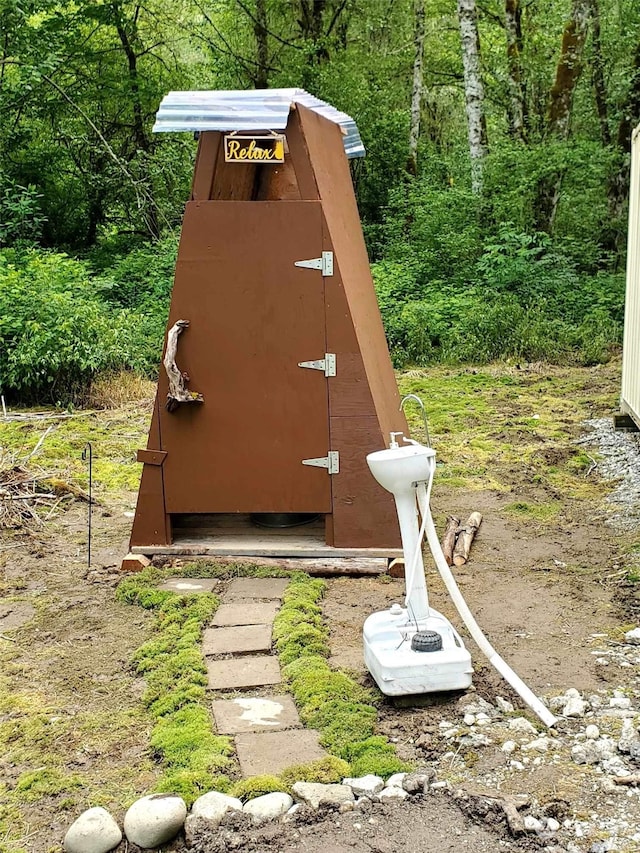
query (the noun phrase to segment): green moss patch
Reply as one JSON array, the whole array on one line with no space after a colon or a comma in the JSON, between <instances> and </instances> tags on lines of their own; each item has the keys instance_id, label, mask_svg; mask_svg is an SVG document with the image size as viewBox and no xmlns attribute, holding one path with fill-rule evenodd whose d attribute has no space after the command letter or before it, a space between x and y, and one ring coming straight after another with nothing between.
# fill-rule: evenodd
<instances>
[{"instance_id":1,"label":"green moss patch","mask_svg":"<svg viewBox=\"0 0 640 853\"><path fill-rule=\"evenodd\" d=\"M245 802L252 799L271 793L278 792L289 792L281 778L274 775L260 775L236 782L230 789L229 794Z\"/></svg>"},{"instance_id":2,"label":"green moss patch","mask_svg":"<svg viewBox=\"0 0 640 853\"><path fill-rule=\"evenodd\" d=\"M228 789L230 783L226 773L232 763L229 757L233 752L230 738L213 735L211 720L206 705L207 672L200 648L202 629L215 612L220 600L213 594L182 595L157 589L157 584L166 577L164 572L151 567L119 584L117 595L118 599L156 612L157 635L137 649L133 662L137 672L146 677L147 687L143 699L155 722L150 744L166 769L155 789L178 793L189 803L202 793L214 789L223 791Z\"/></svg>"},{"instance_id":3,"label":"green moss patch","mask_svg":"<svg viewBox=\"0 0 640 853\"><path fill-rule=\"evenodd\" d=\"M368 771L385 777L409 767L397 758L393 745L384 737L373 737L378 715L376 705L378 695L360 685L346 673L332 669L326 659L329 655L328 630L323 620L320 603L327 585L323 581L300 574L293 577L285 592L282 608L276 617L274 628L275 643L283 666L283 674L296 701L302 722L308 727L320 731L320 743L335 757L342 760L339 765L328 764L329 775L339 770L338 775L346 776L351 762L351 772L359 776L359 767L367 765ZM294 776L299 772L293 767Z\"/></svg>"},{"instance_id":4,"label":"green moss patch","mask_svg":"<svg viewBox=\"0 0 640 853\"><path fill-rule=\"evenodd\" d=\"M38 801L44 796L51 796L70 792L83 786L85 780L77 774L69 774L56 767L43 767L36 770L23 773L18 779L16 785L16 793L20 794L23 800L30 802Z\"/></svg>"},{"instance_id":5,"label":"green moss patch","mask_svg":"<svg viewBox=\"0 0 640 853\"><path fill-rule=\"evenodd\" d=\"M87 442L92 442L93 464L93 486L98 496L120 497L122 491L137 491L142 465L136 461L137 448L145 446L150 412L147 405L131 405L126 408L105 412L80 412L72 416L55 420L59 410L52 410L52 419L41 428L34 428L33 421L5 421L0 428L0 445L8 452L23 457L32 451L48 427L54 425L32 461L60 482L84 489L88 487L88 464L80 457Z\"/></svg>"},{"instance_id":6,"label":"green moss patch","mask_svg":"<svg viewBox=\"0 0 640 853\"><path fill-rule=\"evenodd\" d=\"M281 774L281 779L288 790L297 782L307 782L324 784L339 783L351 773L351 766L342 759L330 755L322 759L304 764L295 765L288 768Z\"/></svg>"},{"instance_id":7,"label":"green moss patch","mask_svg":"<svg viewBox=\"0 0 640 853\"><path fill-rule=\"evenodd\" d=\"M68 812L70 824L74 814L91 805L101 805L112 810L114 803L131 801L139 794L140 779L149 769L150 761L144 758L122 763L121 755L144 741L149 726L143 709L124 708L96 711L94 706L78 708L71 712L43 679L34 678L33 684L16 688L10 677L19 665L11 658L20 654L18 644L5 643L0 657L0 752L7 767L14 767L14 774L0 781L0 851L15 853L23 849L20 839L29 836L29 813ZM34 644L30 654L37 655L42 651ZM100 762L91 761L99 755Z\"/></svg>"},{"instance_id":8,"label":"green moss patch","mask_svg":"<svg viewBox=\"0 0 640 853\"><path fill-rule=\"evenodd\" d=\"M511 493L525 483L535 483L547 490L550 497L561 501L563 517L572 512L567 500L598 500L604 498L612 485L600 483L597 476L585 476L594 462L587 452L570 446L570 438L584 432L584 420L611 412L616 406L616 390L619 386L618 367L614 364L599 368L597 372L545 367L544 371L503 366L478 368L433 366L427 370L409 371L398 378L401 394L415 393L425 401L431 440L437 452L438 466L435 483L468 490L489 489L502 494ZM413 437L426 442L421 415L417 406L407 405L406 412Z\"/></svg>"},{"instance_id":9,"label":"green moss patch","mask_svg":"<svg viewBox=\"0 0 640 853\"><path fill-rule=\"evenodd\" d=\"M557 518L560 511L560 506L559 502L536 503L531 503L523 501L518 501L503 506L502 511L506 514L515 517L540 522L549 522L553 521Z\"/></svg>"}]
</instances>

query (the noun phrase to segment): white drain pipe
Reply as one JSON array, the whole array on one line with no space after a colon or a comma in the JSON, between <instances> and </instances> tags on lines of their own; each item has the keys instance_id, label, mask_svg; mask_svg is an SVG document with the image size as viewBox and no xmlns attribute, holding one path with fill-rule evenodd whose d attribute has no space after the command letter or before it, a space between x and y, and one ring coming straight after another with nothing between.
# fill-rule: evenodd
<instances>
[{"instance_id":1,"label":"white drain pipe","mask_svg":"<svg viewBox=\"0 0 640 853\"><path fill-rule=\"evenodd\" d=\"M422 520L418 547L421 547L425 532L430 549L441 577L461 617L475 642L501 676L507 681L520 696L526 704L542 721L547 727L551 727L558 721L539 699L499 655L489 642L480 628L464 599L443 554L430 511L428 490L425 483L418 483L417 488L417 497Z\"/></svg>"}]
</instances>

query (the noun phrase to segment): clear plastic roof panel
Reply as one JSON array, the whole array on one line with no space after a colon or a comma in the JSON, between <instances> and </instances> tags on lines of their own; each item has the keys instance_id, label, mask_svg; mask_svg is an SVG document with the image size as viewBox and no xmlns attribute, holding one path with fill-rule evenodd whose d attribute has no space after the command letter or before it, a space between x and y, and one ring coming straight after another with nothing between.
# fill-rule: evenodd
<instances>
[{"instance_id":1,"label":"clear plastic roof panel","mask_svg":"<svg viewBox=\"0 0 640 853\"><path fill-rule=\"evenodd\" d=\"M355 120L300 88L282 89L215 91L182 91L170 92L161 102L153 129L154 132L189 132L213 130L220 131L252 131L283 130L286 126L291 104L301 104L342 127L345 153L349 159L365 156L365 151Z\"/></svg>"}]
</instances>

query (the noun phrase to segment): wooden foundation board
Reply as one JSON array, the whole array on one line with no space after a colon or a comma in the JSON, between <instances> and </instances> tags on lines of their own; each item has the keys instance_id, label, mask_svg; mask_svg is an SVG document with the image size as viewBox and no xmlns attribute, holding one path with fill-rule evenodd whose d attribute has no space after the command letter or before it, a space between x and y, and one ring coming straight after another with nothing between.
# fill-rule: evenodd
<instances>
[{"instance_id":1,"label":"wooden foundation board","mask_svg":"<svg viewBox=\"0 0 640 853\"><path fill-rule=\"evenodd\" d=\"M212 537L207 535L184 537L175 534L172 545L142 545L132 546L131 552L135 554L178 556L264 557L297 557L331 559L354 558L383 558L387 560L402 556L400 549L362 548L337 548L326 545L322 539L302 535L277 538L266 536L233 535Z\"/></svg>"}]
</instances>

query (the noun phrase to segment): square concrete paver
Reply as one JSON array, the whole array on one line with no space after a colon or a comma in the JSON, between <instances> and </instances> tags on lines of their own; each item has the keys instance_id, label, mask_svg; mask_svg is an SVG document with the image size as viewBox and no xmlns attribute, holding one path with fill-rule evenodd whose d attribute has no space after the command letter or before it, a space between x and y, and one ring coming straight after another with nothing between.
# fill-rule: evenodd
<instances>
[{"instance_id":1,"label":"square concrete paver","mask_svg":"<svg viewBox=\"0 0 640 853\"><path fill-rule=\"evenodd\" d=\"M228 586L225 596L229 598L281 599L289 582L289 579L273 578L237 578Z\"/></svg>"},{"instance_id":2,"label":"square concrete paver","mask_svg":"<svg viewBox=\"0 0 640 853\"><path fill-rule=\"evenodd\" d=\"M279 602L275 601L259 602L252 599L237 599L229 603L224 603L220 605L215 614L211 624L215 626L262 625L271 625L279 608Z\"/></svg>"},{"instance_id":3,"label":"square concrete paver","mask_svg":"<svg viewBox=\"0 0 640 853\"><path fill-rule=\"evenodd\" d=\"M236 734L250 732L277 731L282 729L301 728L298 712L291 696L286 694L257 697L248 696L231 700L218 700L211 703L216 725L217 732L221 734Z\"/></svg>"},{"instance_id":4,"label":"square concrete paver","mask_svg":"<svg viewBox=\"0 0 640 853\"><path fill-rule=\"evenodd\" d=\"M184 594L211 592L214 589L219 585L219 581L215 579L199 578L184 578L176 577L174 578L168 578L163 584L158 587L159 589Z\"/></svg>"},{"instance_id":5,"label":"square concrete paver","mask_svg":"<svg viewBox=\"0 0 640 853\"><path fill-rule=\"evenodd\" d=\"M290 766L313 761L326 757L326 753L319 745L317 732L310 730L293 730L258 733L238 734L235 739L236 751L242 772L245 777L266 774L277 774Z\"/></svg>"},{"instance_id":6,"label":"square concrete paver","mask_svg":"<svg viewBox=\"0 0 640 853\"><path fill-rule=\"evenodd\" d=\"M272 630L272 625L242 625L235 626L210 628L204 631L202 642L202 648L205 656L234 653L240 654L250 652L269 652L271 648Z\"/></svg>"},{"instance_id":7,"label":"square concrete paver","mask_svg":"<svg viewBox=\"0 0 640 853\"><path fill-rule=\"evenodd\" d=\"M243 656L235 659L213 660L207 659L208 685L210 689L217 690L262 686L280 683L281 679L279 664L275 657L265 656Z\"/></svg>"}]
</instances>

